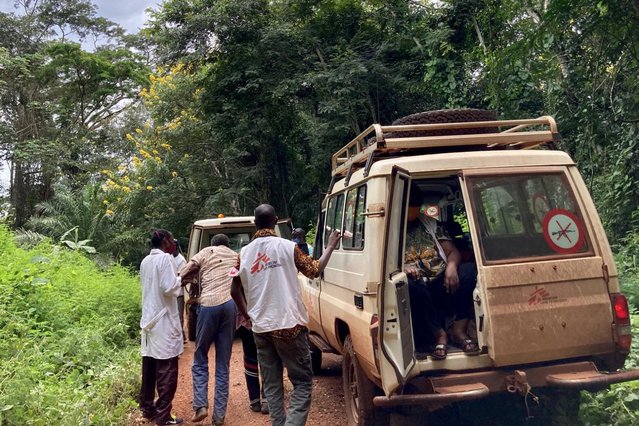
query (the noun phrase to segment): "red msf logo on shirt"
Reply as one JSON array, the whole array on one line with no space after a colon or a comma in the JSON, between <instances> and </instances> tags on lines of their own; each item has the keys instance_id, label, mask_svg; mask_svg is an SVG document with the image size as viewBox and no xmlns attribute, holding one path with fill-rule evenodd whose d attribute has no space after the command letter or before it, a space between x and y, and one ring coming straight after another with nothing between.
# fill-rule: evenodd
<instances>
[{"instance_id":1,"label":"red msf logo on shirt","mask_svg":"<svg viewBox=\"0 0 639 426\"><path fill-rule=\"evenodd\" d=\"M270 261L270 258L264 253L258 253L258 257L256 259L253 263L251 268L250 273L253 274L260 272L265 269L266 264Z\"/></svg>"},{"instance_id":2,"label":"red msf logo on shirt","mask_svg":"<svg viewBox=\"0 0 639 426\"><path fill-rule=\"evenodd\" d=\"M261 272L266 269L272 268L276 267L281 266L276 260L272 260L264 253L258 253L256 258L251 267L250 271L251 275Z\"/></svg>"}]
</instances>

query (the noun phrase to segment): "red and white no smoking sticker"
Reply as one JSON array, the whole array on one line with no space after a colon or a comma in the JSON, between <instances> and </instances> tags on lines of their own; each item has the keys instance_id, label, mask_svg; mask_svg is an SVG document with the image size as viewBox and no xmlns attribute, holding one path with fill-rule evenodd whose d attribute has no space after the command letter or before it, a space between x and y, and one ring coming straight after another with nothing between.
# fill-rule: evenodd
<instances>
[{"instance_id":1,"label":"red and white no smoking sticker","mask_svg":"<svg viewBox=\"0 0 639 426\"><path fill-rule=\"evenodd\" d=\"M584 239L584 232L582 223L576 215L564 209L552 209L545 216L542 224L544 237L547 243L554 251L567 254L579 251L583 245Z\"/></svg>"}]
</instances>

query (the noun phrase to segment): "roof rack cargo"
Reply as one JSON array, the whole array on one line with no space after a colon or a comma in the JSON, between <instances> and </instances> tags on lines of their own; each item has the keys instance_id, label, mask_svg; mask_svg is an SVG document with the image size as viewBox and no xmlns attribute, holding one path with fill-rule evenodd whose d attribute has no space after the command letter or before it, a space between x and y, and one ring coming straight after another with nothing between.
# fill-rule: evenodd
<instances>
[{"instance_id":1,"label":"roof rack cargo","mask_svg":"<svg viewBox=\"0 0 639 426\"><path fill-rule=\"evenodd\" d=\"M390 156L401 151L401 155L407 155L406 150L414 150L414 154L423 153L424 149L436 148L445 151L447 147L458 151L460 147L481 147L485 149L531 149L546 143L551 143L561 139L555 120L550 115L533 119L485 121L410 125L396 125L384 126L374 123L332 156L332 170L333 182L337 177L346 176L347 182L354 171L365 166L364 177L368 176L372 163L377 159ZM429 136L394 137L392 132L421 132L439 130L445 130L487 128L504 128L508 129L494 133L468 134ZM532 126L541 127L542 130L531 130Z\"/></svg>"}]
</instances>

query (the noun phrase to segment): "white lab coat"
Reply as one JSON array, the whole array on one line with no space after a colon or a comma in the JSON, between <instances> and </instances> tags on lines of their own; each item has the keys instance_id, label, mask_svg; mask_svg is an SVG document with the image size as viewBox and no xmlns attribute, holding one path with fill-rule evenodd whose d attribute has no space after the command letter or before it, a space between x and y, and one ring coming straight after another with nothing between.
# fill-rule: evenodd
<instances>
[{"instance_id":1,"label":"white lab coat","mask_svg":"<svg viewBox=\"0 0 639 426\"><path fill-rule=\"evenodd\" d=\"M140 322L141 332L141 355L159 359L169 359L177 356L183 352L183 337L178 314L177 297L181 288L181 279L176 276L175 266L172 255L165 253L159 249L152 249L149 255L143 259L140 269L140 278L142 289L142 317Z\"/></svg>"},{"instance_id":2,"label":"white lab coat","mask_svg":"<svg viewBox=\"0 0 639 426\"><path fill-rule=\"evenodd\" d=\"M176 271L179 273L182 268L186 263L186 261L183 255L179 253L178 254L178 255L173 257L175 265ZM184 287L181 286L179 291L178 296L184 296Z\"/></svg>"}]
</instances>

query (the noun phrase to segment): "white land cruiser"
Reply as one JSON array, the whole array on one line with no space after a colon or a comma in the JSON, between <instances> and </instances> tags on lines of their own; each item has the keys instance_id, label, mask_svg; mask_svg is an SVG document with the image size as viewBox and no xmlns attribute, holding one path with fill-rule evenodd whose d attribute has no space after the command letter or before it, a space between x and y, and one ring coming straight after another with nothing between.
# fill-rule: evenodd
<instances>
[{"instance_id":1,"label":"white land cruiser","mask_svg":"<svg viewBox=\"0 0 639 426\"><path fill-rule=\"evenodd\" d=\"M528 406L539 421L562 418L574 424L578 411L578 390L604 387L609 384L639 378L639 371L618 372L630 350L631 334L627 303L620 291L615 263L597 211L573 160L564 152L551 149L560 136L552 117L497 122L491 112L480 110L450 110L414 114L386 127L375 123L332 156L333 178L319 217L314 257L319 258L331 230L341 230L343 237L320 279L299 277L309 314L309 330L315 371L321 367L321 351L342 353L347 418L350 425L385 424L396 407L417 408L427 413L461 401L503 396L512 405ZM475 336L482 353L472 357L450 346L446 360L416 356L413 331L422 324L412 323L407 275L403 271L409 192L419 190L431 216L449 227L449 232L462 249L467 260L477 265L477 284L473 294L474 318L469 334ZM538 394L540 407L531 399Z\"/></svg>"}]
</instances>

